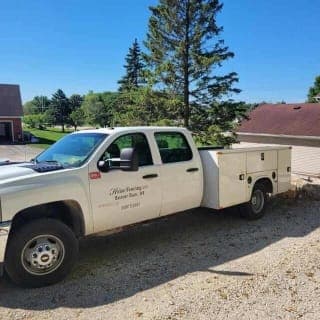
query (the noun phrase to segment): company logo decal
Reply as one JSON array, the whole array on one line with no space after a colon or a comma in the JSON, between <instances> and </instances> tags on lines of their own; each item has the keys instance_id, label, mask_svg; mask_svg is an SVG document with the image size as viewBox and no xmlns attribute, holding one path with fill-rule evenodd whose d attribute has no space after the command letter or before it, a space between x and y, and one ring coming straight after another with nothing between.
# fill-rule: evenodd
<instances>
[{"instance_id":1,"label":"company logo decal","mask_svg":"<svg viewBox=\"0 0 320 320\"><path fill-rule=\"evenodd\" d=\"M109 196L113 197L115 201L119 200L122 200L130 198L141 197L145 195L145 191L148 187L147 185L143 185L141 186L130 186L121 188L119 187L111 188L109 191Z\"/></svg>"},{"instance_id":2,"label":"company logo decal","mask_svg":"<svg viewBox=\"0 0 320 320\"><path fill-rule=\"evenodd\" d=\"M100 179L101 177L101 173L99 172L91 172L90 171L89 176L91 180Z\"/></svg>"}]
</instances>

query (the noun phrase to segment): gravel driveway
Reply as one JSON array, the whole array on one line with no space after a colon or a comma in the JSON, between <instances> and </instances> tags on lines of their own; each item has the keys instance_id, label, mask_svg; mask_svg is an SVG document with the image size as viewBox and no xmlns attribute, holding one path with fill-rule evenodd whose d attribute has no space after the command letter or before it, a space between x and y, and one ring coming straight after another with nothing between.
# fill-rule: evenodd
<instances>
[{"instance_id":1,"label":"gravel driveway","mask_svg":"<svg viewBox=\"0 0 320 320\"><path fill-rule=\"evenodd\" d=\"M0 145L0 159L8 159L12 161L28 161L33 158L41 152L42 152L42 149L35 147L31 147L27 145Z\"/></svg>"},{"instance_id":2,"label":"gravel driveway","mask_svg":"<svg viewBox=\"0 0 320 320\"><path fill-rule=\"evenodd\" d=\"M96 237L82 241L80 259L74 271L65 281L50 287L38 289L19 289L3 278L0 282L0 319L172 319L320 319L320 202L310 201L274 200L270 205L267 216L258 221L250 222L240 219L236 211L230 210L220 214L213 214L203 210L197 210L150 223L110 237Z\"/></svg>"}]
</instances>

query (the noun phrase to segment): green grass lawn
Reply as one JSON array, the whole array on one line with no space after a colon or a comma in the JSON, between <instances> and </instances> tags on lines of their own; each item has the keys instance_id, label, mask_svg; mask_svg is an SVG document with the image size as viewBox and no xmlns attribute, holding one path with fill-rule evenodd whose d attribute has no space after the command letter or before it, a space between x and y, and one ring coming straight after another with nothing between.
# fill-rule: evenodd
<instances>
[{"instance_id":1,"label":"green grass lawn","mask_svg":"<svg viewBox=\"0 0 320 320\"><path fill-rule=\"evenodd\" d=\"M30 128L25 128L24 131L32 133L33 135L39 139L39 143L33 143L28 145L33 146L35 147L45 149L47 148L65 135L73 131L71 130L66 129L65 133L61 132L61 129L53 128L42 130Z\"/></svg>"}]
</instances>

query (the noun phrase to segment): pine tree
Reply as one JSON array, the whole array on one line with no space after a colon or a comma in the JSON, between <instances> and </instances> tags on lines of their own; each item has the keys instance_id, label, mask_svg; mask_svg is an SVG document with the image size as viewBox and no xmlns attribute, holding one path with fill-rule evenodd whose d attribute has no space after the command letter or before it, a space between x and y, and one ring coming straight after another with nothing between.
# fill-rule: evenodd
<instances>
[{"instance_id":1,"label":"pine tree","mask_svg":"<svg viewBox=\"0 0 320 320\"><path fill-rule=\"evenodd\" d=\"M126 70L126 74L122 78L122 79L117 82L120 84L119 91L126 91L140 87L144 84L144 78L143 74L144 70L144 64L142 60L141 51L137 39L135 39L132 45L133 46L129 48L129 52L126 57L126 63L124 67Z\"/></svg>"},{"instance_id":2,"label":"pine tree","mask_svg":"<svg viewBox=\"0 0 320 320\"><path fill-rule=\"evenodd\" d=\"M60 124L62 127L62 132L64 132L65 126L65 125L69 123L70 119L69 117L71 112L71 109L69 101L67 97L64 92L60 89L58 89L52 96L51 102L50 105L48 112L55 120L55 124Z\"/></svg>"},{"instance_id":3,"label":"pine tree","mask_svg":"<svg viewBox=\"0 0 320 320\"><path fill-rule=\"evenodd\" d=\"M221 66L222 62L234 56L219 36L223 29L216 24L216 16L222 9L223 5L217 0L159 0L159 5L150 8L152 14L149 20L149 28L145 45L149 52L145 58L155 77L155 83L163 84L165 88L183 97L184 105L183 117L185 126L189 128L190 112L190 102L205 105L218 100L224 95L233 92L238 93L238 89L233 88L233 84L239 80L235 71L225 75L212 74L214 69Z\"/></svg>"},{"instance_id":4,"label":"pine tree","mask_svg":"<svg viewBox=\"0 0 320 320\"><path fill-rule=\"evenodd\" d=\"M72 111L76 110L80 108L82 103L83 103L84 97L78 94L72 94L69 98L69 102L71 111Z\"/></svg>"}]
</instances>

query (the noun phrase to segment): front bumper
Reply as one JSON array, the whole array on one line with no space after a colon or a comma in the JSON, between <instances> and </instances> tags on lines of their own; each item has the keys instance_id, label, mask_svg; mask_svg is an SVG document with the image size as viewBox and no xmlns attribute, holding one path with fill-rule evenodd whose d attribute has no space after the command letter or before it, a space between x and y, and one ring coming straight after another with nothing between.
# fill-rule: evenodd
<instances>
[{"instance_id":1,"label":"front bumper","mask_svg":"<svg viewBox=\"0 0 320 320\"><path fill-rule=\"evenodd\" d=\"M0 276L2 273L2 269L4 261L7 243L8 238L11 226L11 221L7 222L0 223Z\"/></svg>"}]
</instances>

